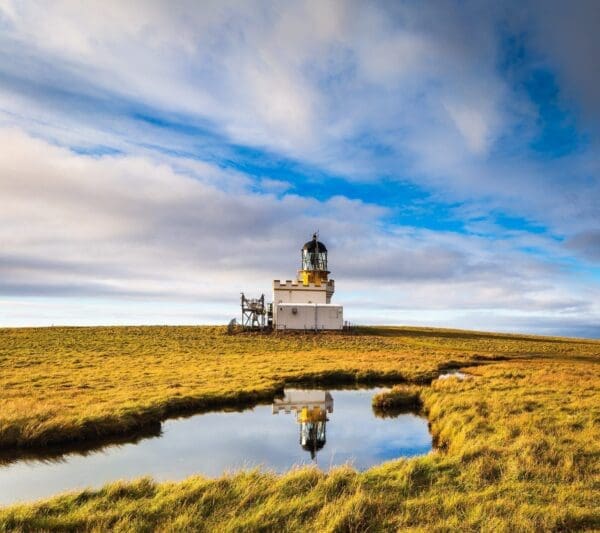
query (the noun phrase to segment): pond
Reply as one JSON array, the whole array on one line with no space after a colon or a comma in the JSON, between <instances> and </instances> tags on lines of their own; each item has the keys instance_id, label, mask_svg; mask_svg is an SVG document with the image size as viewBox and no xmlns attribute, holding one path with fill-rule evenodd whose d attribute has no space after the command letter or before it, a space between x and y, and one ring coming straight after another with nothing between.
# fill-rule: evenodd
<instances>
[{"instance_id":1,"label":"pond","mask_svg":"<svg viewBox=\"0 0 600 533\"><path fill-rule=\"evenodd\" d=\"M391 459L426 454L431 450L432 442L426 419L413 413L402 414L392 418L377 418L371 407L372 395L384 389L324 390L285 389L283 398L275 399L272 405L261 405L239 412L214 412L166 420L157 436L122 444L116 444L85 452L74 451L51 458L31 457L0 466L0 505L45 498L61 492L99 487L115 480L151 476L159 481L180 480L195 474L213 477L239 469L257 467L283 472L296 465L315 464L323 470L348 463L361 470Z\"/></svg>"},{"instance_id":2,"label":"pond","mask_svg":"<svg viewBox=\"0 0 600 533\"><path fill-rule=\"evenodd\" d=\"M460 380L470 379L470 375L465 373L458 370L451 370L447 372L440 374L438 377L439 380L443 380L453 378Z\"/></svg>"}]
</instances>

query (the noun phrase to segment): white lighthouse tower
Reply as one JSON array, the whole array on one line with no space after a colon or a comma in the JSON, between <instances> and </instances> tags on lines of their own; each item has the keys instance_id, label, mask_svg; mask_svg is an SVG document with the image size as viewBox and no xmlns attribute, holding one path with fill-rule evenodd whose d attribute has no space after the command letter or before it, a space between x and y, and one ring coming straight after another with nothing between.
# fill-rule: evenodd
<instances>
[{"instance_id":1,"label":"white lighthouse tower","mask_svg":"<svg viewBox=\"0 0 600 533\"><path fill-rule=\"evenodd\" d=\"M318 235L314 234L312 240L306 243L301 250L301 266L295 281L288 280L283 283L279 280L273 280L273 320L274 328L280 330L341 330L343 326L343 309L341 305L331 304L331 298L335 289L334 280L330 279L327 262L327 249L323 243L318 240Z\"/></svg>"}]
</instances>

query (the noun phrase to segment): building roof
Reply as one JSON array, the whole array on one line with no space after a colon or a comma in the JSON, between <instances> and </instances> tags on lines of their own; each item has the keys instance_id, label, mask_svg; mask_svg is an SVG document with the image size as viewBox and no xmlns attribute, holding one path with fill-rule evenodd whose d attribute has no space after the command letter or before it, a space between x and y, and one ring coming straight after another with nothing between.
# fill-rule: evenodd
<instances>
[{"instance_id":1,"label":"building roof","mask_svg":"<svg viewBox=\"0 0 600 533\"><path fill-rule=\"evenodd\" d=\"M317 239L317 235L316 232L313 236L312 240L305 243L302 249L303 251L307 251L310 253L326 253L327 249L325 245Z\"/></svg>"}]
</instances>

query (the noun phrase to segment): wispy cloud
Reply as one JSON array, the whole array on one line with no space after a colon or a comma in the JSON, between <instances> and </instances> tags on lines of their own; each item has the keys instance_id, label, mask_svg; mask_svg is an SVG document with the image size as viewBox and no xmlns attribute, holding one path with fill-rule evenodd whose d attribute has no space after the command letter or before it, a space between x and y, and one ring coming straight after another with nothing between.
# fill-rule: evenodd
<instances>
[{"instance_id":1,"label":"wispy cloud","mask_svg":"<svg viewBox=\"0 0 600 533\"><path fill-rule=\"evenodd\" d=\"M395 320L411 320L407 309L445 311L445 320L456 325L466 310L481 309L484 327L507 327L506 317L515 316L515 326L536 328L545 315L553 325L560 316L587 324L598 320L600 178L597 59L593 53L600 39L593 29L600 12L595 2L580 2L565 15L562 2L490 4L447 1L428 5L350 2L241 3L235 2L120 2L82 5L66 1L46 6L7 0L0 2L0 187L5 208L1 214L0 293L15 299L37 296L104 299L117 303L129 298L222 302L243 287L267 291L270 278L294 274L298 245L317 227L331 245L341 298L356 302L356 320L375 320L369 305L390 309Z\"/></svg>"}]
</instances>

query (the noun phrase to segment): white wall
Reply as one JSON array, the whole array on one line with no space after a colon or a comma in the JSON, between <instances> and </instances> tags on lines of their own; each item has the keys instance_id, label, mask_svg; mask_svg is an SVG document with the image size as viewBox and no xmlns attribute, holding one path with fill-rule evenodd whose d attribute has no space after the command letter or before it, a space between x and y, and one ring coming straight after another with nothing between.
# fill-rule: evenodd
<instances>
[{"instance_id":1,"label":"white wall","mask_svg":"<svg viewBox=\"0 0 600 533\"><path fill-rule=\"evenodd\" d=\"M274 303L274 320L275 328L279 330L287 329L296 330L341 330L343 327L343 308L341 305L327 304L312 304Z\"/></svg>"},{"instance_id":2,"label":"white wall","mask_svg":"<svg viewBox=\"0 0 600 533\"><path fill-rule=\"evenodd\" d=\"M305 288L300 286L286 289L279 289L275 288L273 292L273 298L274 304L283 303L318 303L327 304L327 296L325 288L321 289L315 288Z\"/></svg>"},{"instance_id":3,"label":"white wall","mask_svg":"<svg viewBox=\"0 0 600 533\"><path fill-rule=\"evenodd\" d=\"M314 284L304 285L301 282L289 280L283 283L276 279L273 283L273 304L284 303L319 303L326 304L330 303L332 295L334 291L334 280L329 280L328 282L318 286Z\"/></svg>"}]
</instances>

